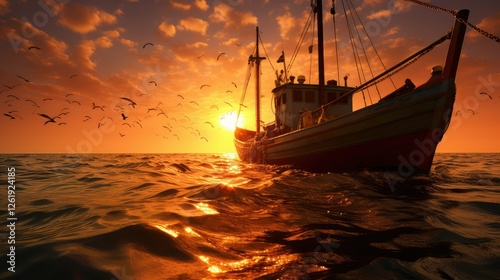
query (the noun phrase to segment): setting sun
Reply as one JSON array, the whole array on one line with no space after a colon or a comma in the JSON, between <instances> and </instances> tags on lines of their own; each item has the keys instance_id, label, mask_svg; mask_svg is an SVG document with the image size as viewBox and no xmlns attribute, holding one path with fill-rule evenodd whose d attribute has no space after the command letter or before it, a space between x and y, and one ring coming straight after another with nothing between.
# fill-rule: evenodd
<instances>
[{"instance_id":1,"label":"setting sun","mask_svg":"<svg viewBox=\"0 0 500 280\"><path fill-rule=\"evenodd\" d=\"M230 131L234 131L236 128L237 121L238 117L236 111L231 111L222 115L219 121L221 125L221 126ZM242 121L242 117L240 114L240 124Z\"/></svg>"}]
</instances>

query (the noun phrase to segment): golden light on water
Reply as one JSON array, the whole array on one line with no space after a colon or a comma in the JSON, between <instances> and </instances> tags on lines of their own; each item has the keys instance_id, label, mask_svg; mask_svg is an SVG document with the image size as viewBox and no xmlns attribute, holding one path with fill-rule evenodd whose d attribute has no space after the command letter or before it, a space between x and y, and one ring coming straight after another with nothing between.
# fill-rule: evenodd
<instances>
[{"instance_id":1,"label":"golden light on water","mask_svg":"<svg viewBox=\"0 0 500 280\"><path fill-rule=\"evenodd\" d=\"M165 225L162 225L158 224L159 225L155 225L155 227L168 234L175 238L177 238L178 237L180 233L174 230L169 228Z\"/></svg>"},{"instance_id":2,"label":"golden light on water","mask_svg":"<svg viewBox=\"0 0 500 280\"><path fill-rule=\"evenodd\" d=\"M209 207L209 205L205 203L200 202L194 206L199 210L203 212L208 215L212 215L219 214L215 209Z\"/></svg>"}]
</instances>

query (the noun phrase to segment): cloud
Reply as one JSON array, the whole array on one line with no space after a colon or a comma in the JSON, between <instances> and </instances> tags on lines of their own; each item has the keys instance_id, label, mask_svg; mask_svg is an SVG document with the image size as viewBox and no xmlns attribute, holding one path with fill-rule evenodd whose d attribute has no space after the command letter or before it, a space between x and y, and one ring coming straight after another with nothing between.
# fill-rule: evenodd
<instances>
[{"instance_id":1,"label":"cloud","mask_svg":"<svg viewBox=\"0 0 500 280\"><path fill-rule=\"evenodd\" d=\"M8 0L0 0L0 15L1 15L5 14L9 12L9 5Z\"/></svg>"},{"instance_id":2,"label":"cloud","mask_svg":"<svg viewBox=\"0 0 500 280\"><path fill-rule=\"evenodd\" d=\"M224 29L233 29L238 28L242 26L249 25L256 25L258 21L257 17L250 12L239 12L229 6L225 4L220 4L216 6L215 5L213 13L209 17L211 21L218 23L224 23Z\"/></svg>"},{"instance_id":3,"label":"cloud","mask_svg":"<svg viewBox=\"0 0 500 280\"><path fill-rule=\"evenodd\" d=\"M498 36L500 35L500 12L496 12L495 14L488 16L485 18L478 24L476 26L481 29L491 34ZM468 38L474 38L483 37L483 35L474 30L472 30L467 33Z\"/></svg>"},{"instance_id":4,"label":"cloud","mask_svg":"<svg viewBox=\"0 0 500 280\"><path fill-rule=\"evenodd\" d=\"M282 15L277 17L276 19L279 26L281 38L286 39L288 39L288 35L289 31L293 29L296 25L297 19L294 18L290 12L286 12L286 13Z\"/></svg>"},{"instance_id":5,"label":"cloud","mask_svg":"<svg viewBox=\"0 0 500 280\"><path fill-rule=\"evenodd\" d=\"M191 5L189 4L179 3L174 1L170 1L171 4L173 8L182 10L187 11L191 9Z\"/></svg>"},{"instance_id":6,"label":"cloud","mask_svg":"<svg viewBox=\"0 0 500 280\"><path fill-rule=\"evenodd\" d=\"M83 34L96 30L99 25L106 24L114 24L117 20L116 16L108 13L95 7L90 7L75 3L70 2L61 6L59 13L60 17L59 19L59 23L64 26L75 32Z\"/></svg>"},{"instance_id":7,"label":"cloud","mask_svg":"<svg viewBox=\"0 0 500 280\"><path fill-rule=\"evenodd\" d=\"M182 19L177 26L178 29L182 30L186 30L202 34L202 35L206 35L206 31L208 27L209 23L201 19L192 17L187 17L189 18Z\"/></svg>"},{"instance_id":8,"label":"cloud","mask_svg":"<svg viewBox=\"0 0 500 280\"><path fill-rule=\"evenodd\" d=\"M207 5L206 0L195 0L195 6L200 9L204 11L208 10L209 8L208 3Z\"/></svg>"},{"instance_id":9,"label":"cloud","mask_svg":"<svg viewBox=\"0 0 500 280\"><path fill-rule=\"evenodd\" d=\"M164 21L158 27L158 28L162 33L164 35L167 37L171 37L175 36L176 32L176 30L175 26Z\"/></svg>"},{"instance_id":10,"label":"cloud","mask_svg":"<svg viewBox=\"0 0 500 280\"><path fill-rule=\"evenodd\" d=\"M137 46L138 44L135 42L134 41L122 38L118 41L122 44L130 48L133 48Z\"/></svg>"}]
</instances>

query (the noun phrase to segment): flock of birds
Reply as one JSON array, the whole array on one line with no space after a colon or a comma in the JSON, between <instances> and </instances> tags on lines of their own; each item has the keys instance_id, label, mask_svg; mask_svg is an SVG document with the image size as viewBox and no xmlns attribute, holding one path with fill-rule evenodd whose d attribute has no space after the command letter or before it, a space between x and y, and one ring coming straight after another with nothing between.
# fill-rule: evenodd
<instances>
[{"instance_id":1,"label":"flock of birds","mask_svg":"<svg viewBox=\"0 0 500 280\"><path fill-rule=\"evenodd\" d=\"M195 127L200 124L191 120L188 114L178 118L168 116L162 102L158 102L157 106L147 108L141 118L137 117L130 118L134 109L141 109L137 102L128 97L120 96L118 101L110 115L110 109L103 105L93 102L87 107L82 97L77 94L69 93L65 95L65 101L68 105L62 108L57 114L51 115L40 111L46 102L51 102L62 99L55 96L48 97L41 100L42 101L32 98L25 98L24 101L16 93L16 88L23 86L23 83L33 83L31 79L26 78L20 75L16 75L21 81L13 85L3 84L4 89L0 90L0 99L3 95L7 98L2 102L10 109L2 115L11 120L23 120L22 114L19 110L25 110L25 105L36 109L32 112L39 116L44 125L54 125L63 126L68 124L67 115L75 111L81 114L85 114L81 120L84 123L97 120L96 125L99 129L108 122L114 122L116 118L121 120L121 126L131 128L143 128L143 120L152 117L165 117L161 130L168 131L168 134L162 133L155 134L168 140L170 136L180 141L178 129L181 127L188 131L196 137L207 142L210 141L200 133L201 127ZM177 94L178 102L176 107L183 107L185 99L181 94ZM207 120L203 122L203 127L216 128L212 122ZM199 103L194 100L191 100L188 107L200 107ZM208 110L212 111L214 110L219 111L219 106L213 103ZM123 129L119 129L118 136L125 137L126 135ZM41 51L41 47L31 46L28 51L34 50ZM68 79L76 79L81 75L77 74L71 74ZM149 83L153 86L157 87L158 83L152 79ZM204 84L200 86L200 91L207 87L212 87L208 84ZM231 108L230 112L234 110L233 105L226 101L224 103ZM144 48L155 45L149 42L143 45ZM226 53L221 53L216 57L217 61ZM216 113L219 117L224 118L227 114ZM233 88L237 88L237 84L232 81ZM231 93L231 90L227 90L226 93ZM141 92L141 96L147 94ZM92 113L88 113L90 109Z\"/></svg>"}]
</instances>

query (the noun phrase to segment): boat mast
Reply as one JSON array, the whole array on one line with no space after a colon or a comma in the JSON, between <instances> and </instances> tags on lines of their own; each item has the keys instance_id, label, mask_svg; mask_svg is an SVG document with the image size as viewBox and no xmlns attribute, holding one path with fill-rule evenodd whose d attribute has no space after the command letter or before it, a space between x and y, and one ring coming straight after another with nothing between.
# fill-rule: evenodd
<instances>
[{"instance_id":1,"label":"boat mast","mask_svg":"<svg viewBox=\"0 0 500 280\"><path fill-rule=\"evenodd\" d=\"M324 87L325 83L324 70L324 55L323 32L323 23L322 14L323 10L322 5L322 0L316 0L316 4L315 13L317 13L317 17L318 39L318 64L319 86L318 90L319 94L319 99L320 105L324 103Z\"/></svg>"},{"instance_id":2,"label":"boat mast","mask_svg":"<svg viewBox=\"0 0 500 280\"><path fill-rule=\"evenodd\" d=\"M259 54L259 29L257 25L256 30L256 48L255 57L250 57L250 59L255 61L256 65L256 132L259 133L260 131L260 121L261 123L260 116L260 61L266 58L264 57L260 57Z\"/></svg>"}]
</instances>

